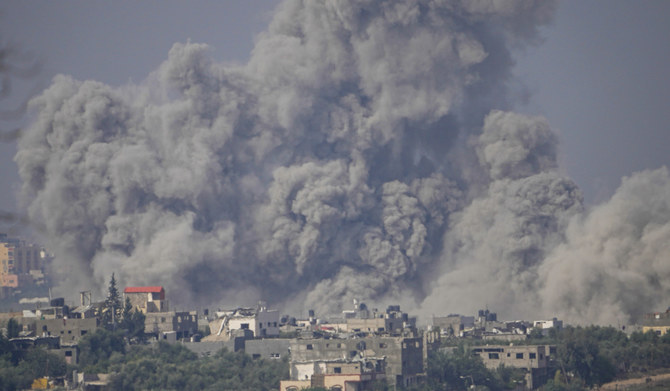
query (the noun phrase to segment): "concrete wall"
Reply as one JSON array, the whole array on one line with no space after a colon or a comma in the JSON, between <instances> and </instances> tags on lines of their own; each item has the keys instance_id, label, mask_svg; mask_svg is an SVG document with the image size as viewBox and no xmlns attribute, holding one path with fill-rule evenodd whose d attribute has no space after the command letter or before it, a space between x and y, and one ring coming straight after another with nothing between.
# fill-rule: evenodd
<instances>
[{"instance_id":1,"label":"concrete wall","mask_svg":"<svg viewBox=\"0 0 670 391\"><path fill-rule=\"evenodd\" d=\"M489 345L485 346L477 346L472 348L473 353L481 357L486 367L490 369L496 369L501 365L508 367L529 369L546 368L547 364L547 357L548 349L543 345L514 346L494 345Z\"/></svg>"},{"instance_id":2,"label":"concrete wall","mask_svg":"<svg viewBox=\"0 0 670 391\"><path fill-rule=\"evenodd\" d=\"M228 324L228 330L232 331L234 330L246 328L254 332L254 337L260 337L279 336L279 313L275 310L266 310L262 308L253 315L247 316L234 316L229 319Z\"/></svg>"},{"instance_id":3,"label":"concrete wall","mask_svg":"<svg viewBox=\"0 0 670 391\"><path fill-rule=\"evenodd\" d=\"M308 369L302 365L310 362L335 360L354 361L363 358L386 358L386 378L390 385L403 385L414 384L417 378L421 376L424 372L423 338L414 338L374 336L369 337L350 339L299 339L291 343L291 379L302 380L297 374L304 375Z\"/></svg>"},{"instance_id":4,"label":"concrete wall","mask_svg":"<svg viewBox=\"0 0 670 391\"><path fill-rule=\"evenodd\" d=\"M179 339L191 336L192 335L197 332L197 314L195 311L189 312L178 312L170 311L168 312L149 312L145 314L145 332L159 335L162 333L173 331L177 332L177 338Z\"/></svg>"},{"instance_id":5,"label":"concrete wall","mask_svg":"<svg viewBox=\"0 0 670 391\"><path fill-rule=\"evenodd\" d=\"M98 327L96 318L76 319L35 319L35 335L40 336L45 334L47 335L60 337L61 343L72 342L78 342L80 338L89 333L93 333Z\"/></svg>"},{"instance_id":6,"label":"concrete wall","mask_svg":"<svg viewBox=\"0 0 670 391\"><path fill-rule=\"evenodd\" d=\"M289 356L289 350L292 339L284 339L274 338L272 339L246 340L244 348L245 352L254 358L273 359L281 359Z\"/></svg>"}]
</instances>

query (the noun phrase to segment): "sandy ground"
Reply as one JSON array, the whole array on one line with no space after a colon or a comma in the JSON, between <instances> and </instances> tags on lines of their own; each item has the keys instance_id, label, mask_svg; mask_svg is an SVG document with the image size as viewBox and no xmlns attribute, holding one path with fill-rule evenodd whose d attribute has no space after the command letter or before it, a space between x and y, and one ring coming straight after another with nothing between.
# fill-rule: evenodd
<instances>
[{"instance_id":1,"label":"sandy ground","mask_svg":"<svg viewBox=\"0 0 670 391\"><path fill-rule=\"evenodd\" d=\"M607 383L601 386L599 390L616 390L620 391L628 389L629 386L644 384L648 382L652 383L656 381L670 379L670 373L662 374L638 378L623 380Z\"/></svg>"}]
</instances>

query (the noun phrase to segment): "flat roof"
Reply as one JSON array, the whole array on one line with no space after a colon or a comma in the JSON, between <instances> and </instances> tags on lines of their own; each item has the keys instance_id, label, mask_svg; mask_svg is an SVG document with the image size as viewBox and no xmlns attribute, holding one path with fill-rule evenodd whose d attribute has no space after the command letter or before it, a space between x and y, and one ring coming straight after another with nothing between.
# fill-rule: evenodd
<instances>
[{"instance_id":1,"label":"flat roof","mask_svg":"<svg viewBox=\"0 0 670 391\"><path fill-rule=\"evenodd\" d=\"M148 286L144 287L127 287L124 289L124 293L157 293L164 292L164 288L161 286Z\"/></svg>"}]
</instances>

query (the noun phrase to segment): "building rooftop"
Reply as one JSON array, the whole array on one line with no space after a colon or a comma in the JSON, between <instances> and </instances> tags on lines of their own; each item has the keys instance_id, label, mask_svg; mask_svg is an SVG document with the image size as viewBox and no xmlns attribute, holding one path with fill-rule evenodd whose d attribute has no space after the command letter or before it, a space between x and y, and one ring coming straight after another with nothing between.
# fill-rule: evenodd
<instances>
[{"instance_id":1,"label":"building rooftop","mask_svg":"<svg viewBox=\"0 0 670 391\"><path fill-rule=\"evenodd\" d=\"M124 289L124 293L157 293L164 292L164 288L161 286L148 286L144 287L127 287Z\"/></svg>"}]
</instances>

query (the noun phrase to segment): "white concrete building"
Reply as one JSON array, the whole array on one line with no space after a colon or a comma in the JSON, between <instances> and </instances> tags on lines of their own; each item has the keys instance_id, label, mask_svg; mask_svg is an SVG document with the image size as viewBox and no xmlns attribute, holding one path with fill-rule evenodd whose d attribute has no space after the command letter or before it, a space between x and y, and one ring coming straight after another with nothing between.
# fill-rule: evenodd
<instances>
[{"instance_id":1,"label":"white concrete building","mask_svg":"<svg viewBox=\"0 0 670 391\"><path fill-rule=\"evenodd\" d=\"M210 331L213 338L209 339L217 339L228 340L235 330L249 330L253 332L254 337L268 337L279 336L279 312L276 310L269 310L261 303L255 308L239 308L227 311L216 311L217 318L209 323Z\"/></svg>"}]
</instances>

